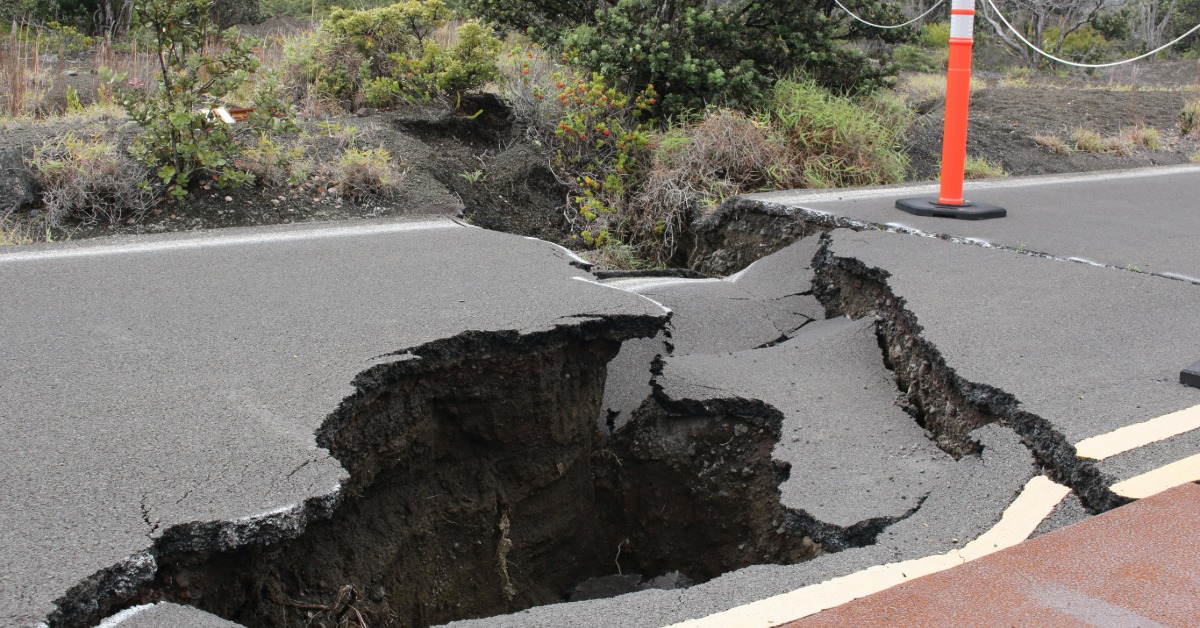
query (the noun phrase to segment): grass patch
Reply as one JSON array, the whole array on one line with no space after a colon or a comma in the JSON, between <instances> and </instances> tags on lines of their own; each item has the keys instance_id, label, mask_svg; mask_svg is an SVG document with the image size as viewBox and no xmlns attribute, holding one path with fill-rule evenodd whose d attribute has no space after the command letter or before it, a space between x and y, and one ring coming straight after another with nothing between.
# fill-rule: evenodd
<instances>
[{"instance_id":1,"label":"grass patch","mask_svg":"<svg viewBox=\"0 0 1200 628\"><path fill-rule=\"evenodd\" d=\"M768 109L759 115L760 123L769 124L781 135L787 146L789 166L794 170L786 182L802 184L793 187L826 188L877 185L903 181L908 164L901 145L902 130L889 123L889 118L848 98L835 95L810 82L784 81L777 85Z\"/></svg>"},{"instance_id":2,"label":"grass patch","mask_svg":"<svg viewBox=\"0 0 1200 628\"><path fill-rule=\"evenodd\" d=\"M982 158L968 156L965 161L964 166L964 178L974 180L978 179L999 178L1009 177L1009 175L1000 164L994 163Z\"/></svg>"}]
</instances>

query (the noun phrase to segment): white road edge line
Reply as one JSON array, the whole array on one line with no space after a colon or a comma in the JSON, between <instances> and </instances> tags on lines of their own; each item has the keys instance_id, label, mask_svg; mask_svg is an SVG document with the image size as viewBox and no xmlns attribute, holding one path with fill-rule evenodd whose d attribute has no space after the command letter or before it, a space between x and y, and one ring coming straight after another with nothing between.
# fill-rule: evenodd
<instances>
[{"instance_id":1,"label":"white road edge line","mask_svg":"<svg viewBox=\"0 0 1200 628\"><path fill-rule=\"evenodd\" d=\"M151 603L131 607L124 610L103 620L96 628L112 628L139 614L144 611L154 607L157 604Z\"/></svg>"},{"instance_id":2,"label":"white road edge line","mask_svg":"<svg viewBox=\"0 0 1200 628\"><path fill-rule=\"evenodd\" d=\"M1037 476L1028 481L1022 491L1003 513L999 522L986 532L960 549L912 560L876 566L857 572L697 619L674 624L669 628L723 628L730 626L767 628L798 619L898 585L921 576L942 571L1015 545L1025 540L1070 492L1070 488L1054 482L1045 476Z\"/></svg>"},{"instance_id":3,"label":"white road edge line","mask_svg":"<svg viewBox=\"0 0 1200 628\"><path fill-rule=\"evenodd\" d=\"M1188 482L1200 481L1200 453L1177 461L1136 476L1126 479L1111 486L1110 490L1118 495L1133 499L1142 499Z\"/></svg>"},{"instance_id":4,"label":"white road edge line","mask_svg":"<svg viewBox=\"0 0 1200 628\"><path fill-rule=\"evenodd\" d=\"M616 290L637 296L653 304L661 309L665 314L671 314L672 310L655 300L639 293L603 283L602 283L578 276L574 276L573 279L610 289Z\"/></svg>"},{"instance_id":5,"label":"white road edge line","mask_svg":"<svg viewBox=\"0 0 1200 628\"><path fill-rule=\"evenodd\" d=\"M1075 444L1077 456L1097 460L1101 460L1200 428L1200 404L1142 422L1126 426L1110 432L1087 438Z\"/></svg>"},{"instance_id":6,"label":"white road edge line","mask_svg":"<svg viewBox=\"0 0 1200 628\"><path fill-rule=\"evenodd\" d=\"M330 238L374 235L412 231L434 230L464 227L451 221L425 221L313 229L302 229L273 233L256 233L241 235L222 235L210 237L169 239L151 242L140 242L125 244L86 246L74 248L28 251L0 254L0 264L18 262L158 252L241 245L289 242Z\"/></svg>"},{"instance_id":7,"label":"white road edge line","mask_svg":"<svg viewBox=\"0 0 1200 628\"><path fill-rule=\"evenodd\" d=\"M1190 164L1183 164L1174 166L1150 168L1132 171L1053 176L972 182L969 186L973 192L1062 184L1081 183L1166 176L1197 172L1198 166ZM907 195L921 195L938 192L937 183L917 184L919 185L807 193L795 190L749 194L741 198L785 204L802 202L809 203L842 200L869 200L881 198L894 198Z\"/></svg>"}]
</instances>

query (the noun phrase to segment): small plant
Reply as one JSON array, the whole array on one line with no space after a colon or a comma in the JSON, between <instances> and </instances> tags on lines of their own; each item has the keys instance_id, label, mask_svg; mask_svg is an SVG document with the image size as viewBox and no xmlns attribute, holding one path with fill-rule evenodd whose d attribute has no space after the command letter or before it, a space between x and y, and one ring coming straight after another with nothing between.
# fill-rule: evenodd
<instances>
[{"instance_id":1,"label":"small plant","mask_svg":"<svg viewBox=\"0 0 1200 628\"><path fill-rule=\"evenodd\" d=\"M964 178L971 179L1003 178L1008 176L1008 174L1001 165L990 162L982 158L968 156L965 161L964 168Z\"/></svg>"},{"instance_id":2,"label":"small plant","mask_svg":"<svg viewBox=\"0 0 1200 628\"><path fill-rule=\"evenodd\" d=\"M136 218L149 207L150 196L142 186L147 170L122 153L113 143L84 140L69 133L36 149L30 163L43 190L43 202L51 225L60 225L71 219L90 223L100 219L113 225L124 218Z\"/></svg>"},{"instance_id":3,"label":"small plant","mask_svg":"<svg viewBox=\"0 0 1200 628\"><path fill-rule=\"evenodd\" d=\"M1039 134L1032 137L1033 141L1039 145L1044 147L1050 150L1054 153L1062 155L1069 154L1073 149L1062 139L1056 135L1044 134Z\"/></svg>"},{"instance_id":4,"label":"small plant","mask_svg":"<svg viewBox=\"0 0 1200 628\"><path fill-rule=\"evenodd\" d=\"M1180 112L1179 117L1180 135L1187 136L1200 131L1200 99L1194 99L1186 102Z\"/></svg>"},{"instance_id":5,"label":"small plant","mask_svg":"<svg viewBox=\"0 0 1200 628\"><path fill-rule=\"evenodd\" d=\"M483 170L478 169L474 171L466 171L458 173L458 176L466 180L469 184L474 185L483 179L485 174Z\"/></svg>"},{"instance_id":6,"label":"small plant","mask_svg":"<svg viewBox=\"0 0 1200 628\"><path fill-rule=\"evenodd\" d=\"M335 167L335 179L342 194L352 200L359 202L392 197L398 189L404 178L404 174L393 161L391 154L385 149L380 147L371 149L350 148L344 151Z\"/></svg>"},{"instance_id":7,"label":"small plant","mask_svg":"<svg viewBox=\"0 0 1200 628\"><path fill-rule=\"evenodd\" d=\"M1127 264L1124 268L1124 270L1137 273L1141 273L1140 267L1136 265L1131 264Z\"/></svg>"}]
</instances>

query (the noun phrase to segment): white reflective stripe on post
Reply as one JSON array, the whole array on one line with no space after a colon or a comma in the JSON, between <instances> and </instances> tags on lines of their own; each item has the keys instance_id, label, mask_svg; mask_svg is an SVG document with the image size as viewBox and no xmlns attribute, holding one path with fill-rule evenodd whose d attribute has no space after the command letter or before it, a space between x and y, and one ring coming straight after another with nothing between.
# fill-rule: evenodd
<instances>
[{"instance_id":1,"label":"white reflective stripe on post","mask_svg":"<svg viewBox=\"0 0 1200 628\"><path fill-rule=\"evenodd\" d=\"M954 38L973 39L973 29L974 15L969 15L956 14L951 16L950 37Z\"/></svg>"},{"instance_id":2,"label":"white reflective stripe on post","mask_svg":"<svg viewBox=\"0 0 1200 628\"><path fill-rule=\"evenodd\" d=\"M950 26L950 37L962 39L973 39L973 29L975 6L975 0L952 0L952 4Z\"/></svg>"}]
</instances>

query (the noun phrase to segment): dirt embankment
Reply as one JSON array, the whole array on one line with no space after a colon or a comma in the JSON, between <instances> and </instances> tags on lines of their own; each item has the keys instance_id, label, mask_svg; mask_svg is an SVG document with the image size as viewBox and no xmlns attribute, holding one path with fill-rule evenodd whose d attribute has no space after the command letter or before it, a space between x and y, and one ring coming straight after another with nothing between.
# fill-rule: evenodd
<instances>
[{"instance_id":1,"label":"dirt embankment","mask_svg":"<svg viewBox=\"0 0 1200 628\"><path fill-rule=\"evenodd\" d=\"M1001 79L992 78L971 95L967 154L1003 166L1005 171L1015 176L1107 170L1187 163L1200 148L1200 140L1194 135L1182 138L1179 127L1179 114L1186 101L1200 98L1200 92L1174 87L1152 86L1121 86L1109 88L1063 82L1023 86L1006 85ZM1034 140L1035 136L1056 136L1070 146L1072 132L1079 128L1094 131L1104 137L1119 137L1136 129L1150 127L1160 131L1162 146L1157 151L1131 147L1122 152L1100 154L1077 150L1062 155ZM936 179L940 160L944 107L939 103L926 103L928 111L916 121L906 138L911 162L910 178L914 180Z\"/></svg>"}]
</instances>

